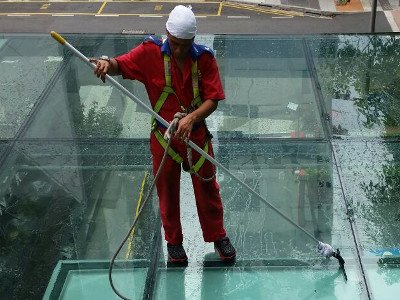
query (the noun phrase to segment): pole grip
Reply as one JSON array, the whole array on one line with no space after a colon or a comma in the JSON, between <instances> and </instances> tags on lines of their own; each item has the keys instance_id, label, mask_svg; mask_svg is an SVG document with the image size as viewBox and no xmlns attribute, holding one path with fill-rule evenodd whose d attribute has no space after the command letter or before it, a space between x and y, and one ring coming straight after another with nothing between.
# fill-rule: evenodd
<instances>
[{"instance_id":1,"label":"pole grip","mask_svg":"<svg viewBox=\"0 0 400 300\"><path fill-rule=\"evenodd\" d=\"M50 33L52 37L56 40L61 44L64 45L66 42L66 40L57 33L58 32L52 31Z\"/></svg>"}]
</instances>

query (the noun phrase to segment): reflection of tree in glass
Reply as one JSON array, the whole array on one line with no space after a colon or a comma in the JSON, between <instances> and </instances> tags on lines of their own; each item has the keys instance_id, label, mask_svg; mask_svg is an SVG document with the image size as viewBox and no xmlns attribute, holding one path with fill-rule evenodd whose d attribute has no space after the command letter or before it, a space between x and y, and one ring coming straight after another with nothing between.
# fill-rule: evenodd
<instances>
[{"instance_id":1,"label":"reflection of tree in glass","mask_svg":"<svg viewBox=\"0 0 400 300\"><path fill-rule=\"evenodd\" d=\"M393 260L390 258L386 258L382 259L379 259L378 263L379 267L377 271L378 274L382 276L385 281L386 284L389 285L398 284L400 280L400 274L398 269L398 265L395 260Z\"/></svg>"},{"instance_id":2,"label":"reflection of tree in glass","mask_svg":"<svg viewBox=\"0 0 400 300\"><path fill-rule=\"evenodd\" d=\"M399 100L400 92L400 40L394 36L351 36L344 38L328 39L321 43L319 48L321 60L316 63L322 90L326 94L330 94L335 98L354 101L354 105L363 116L363 126L370 128L377 125L385 127L385 137L392 137L399 136L400 110ZM358 212L364 219L366 223L366 234L381 247L399 247L400 239L398 234L400 227L400 167L395 164L383 166L383 171L376 175L378 178L377 182L364 183L360 184L369 201L362 204ZM387 143L385 148L392 153L394 162L400 161L400 154L396 149L397 143ZM334 133L345 134L344 128L333 128Z\"/></svg>"},{"instance_id":3,"label":"reflection of tree in glass","mask_svg":"<svg viewBox=\"0 0 400 300\"><path fill-rule=\"evenodd\" d=\"M16 173L13 181L4 197L7 204L0 215L0 294L3 299L39 299L43 294L55 265L61 259L75 258L75 250L73 246L73 234L71 230L71 217L70 212L74 206L72 198L65 194L65 191L49 179L47 175L41 172L30 172L22 171Z\"/></svg>"},{"instance_id":4,"label":"reflection of tree in glass","mask_svg":"<svg viewBox=\"0 0 400 300\"><path fill-rule=\"evenodd\" d=\"M322 60L316 63L322 90L336 98L349 100L351 94L358 94L352 99L359 110L365 117L364 126L370 128L375 125L384 125L388 135L399 134L400 110L398 103L400 95L400 87L398 83L400 79L400 40L394 36L351 36L344 39L327 39L320 44L320 56Z\"/></svg>"},{"instance_id":5,"label":"reflection of tree in glass","mask_svg":"<svg viewBox=\"0 0 400 300\"><path fill-rule=\"evenodd\" d=\"M382 173L377 174L378 178L379 178L377 183L370 182L369 184L363 183L360 185L365 192L367 197L370 201L361 205L359 212L364 219L368 222L367 233L372 240L378 242L380 246L398 248L400 241L399 233L400 229L400 166L384 166Z\"/></svg>"},{"instance_id":6,"label":"reflection of tree in glass","mask_svg":"<svg viewBox=\"0 0 400 300\"><path fill-rule=\"evenodd\" d=\"M109 107L99 107L98 102L93 102L86 113L84 113L85 109L85 105L81 103L73 112L76 134L80 137L98 137L102 136L111 137L116 137L122 132L123 126L109 109Z\"/></svg>"}]
</instances>

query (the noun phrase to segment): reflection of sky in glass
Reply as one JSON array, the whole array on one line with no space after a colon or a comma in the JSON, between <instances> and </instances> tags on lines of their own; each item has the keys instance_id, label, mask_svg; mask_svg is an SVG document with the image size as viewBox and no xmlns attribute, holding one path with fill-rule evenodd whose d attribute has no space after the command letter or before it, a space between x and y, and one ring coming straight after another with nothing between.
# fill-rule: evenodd
<instances>
[{"instance_id":1,"label":"reflection of sky in glass","mask_svg":"<svg viewBox=\"0 0 400 300\"><path fill-rule=\"evenodd\" d=\"M154 194L128 243L122 249L116 269L116 281L123 287L133 281L138 290L127 292L130 296L150 292L158 299L185 297L195 299L225 298L252 299L268 293L278 298L305 299L363 299L367 293L365 284L375 297L388 287L391 295L399 291L396 270L389 264L385 269L377 262L382 255L397 259L400 241L397 236L400 217L398 198L400 182L398 143L399 104L400 92L397 88L398 40L396 36L330 36L318 37L236 36L198 36L196 41L214 48L227 98L206 121L213 136L215 158L230 171L218 170L217 176L224 205L224 223L229 236L238 251L237 263L232 266L221 265L212 245L203 241L189 176L183 173L181 184L181 216L189 265L182 269L167 263L166 247L159 224L157 198ZM146 112L111 85L100 83L89 68L47 36L0 38L0 83L0 142L0 160L0 199L1 253L0 260L2 288L0 294L23 299L30 290L67 295L83 292L88 284L103 286L97 292L104 296L113 294L107 282L104 261L108 262L130 225L140 204L140 194L146 192L151 182L151 157L149 148L150 118ZM142 36L71 36L67 40L90 58L106 53L111 56L126 52L143 40ZM293 223L318 239L338 247L346 261L347 284L334 258L326 261L315 254L315 242ZM146 92L142 84L118 78L119 82L147 104ZM134 275L124 276L126 259L141 263ZM236 181L233 174L263 198L256 196ZM267 205L265 200L294 222L289 222ZM15 289L22 281L26 289ZM364 282L360 267L368 277ZM33 73L29 65L38 66ZM36 292L38 300L43 294Z\"/></svg>"}]
</instances>

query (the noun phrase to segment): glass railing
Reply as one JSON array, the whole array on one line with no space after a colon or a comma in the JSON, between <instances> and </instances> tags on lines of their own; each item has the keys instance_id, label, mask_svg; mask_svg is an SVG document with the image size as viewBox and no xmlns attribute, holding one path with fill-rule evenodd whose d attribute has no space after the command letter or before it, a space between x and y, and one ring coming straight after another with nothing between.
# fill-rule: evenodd
<instances>
[{"instance_id":1,"label":"glass railing","mask_svg":"<svg viewBox=\"0 0 400 300\"><path fill-rule=\"evenodd\" d=\"M234 263L228 264L221 262L211 243L204 242L197 215L190 175L183 172L181 182L181 215L185 246L189 259L187 266L169 263L158 210L157 195L152 195L135 228L117 258L112 274L115 286L126 298L137 299L392 299L400 292L399 256L400 252L399 152L400 92L398 85L400 61L398 35L273 36L249 35L197 36L196 41L215 50L226 97L206 122L213 136L215 157L229 172L218 168L217 175L224 206L224 225L238 255ZM120 299L112 290L108 281L109 262L128 230L152 182L152 161L149 147L150 115L112 85L102 83L89 67L47 35L1 35L0 40L0 251L0 294L7 299ZM70 35L64 35L67 41L88 57L115 56L126 52L143 41L144 36L114 35ZM346 261L344 272L335 258L326 259L316 254L316 239L337 247ZM148 105L146 90L140 83L116 78L118 82Z\"/></svg>"}]
</instances>

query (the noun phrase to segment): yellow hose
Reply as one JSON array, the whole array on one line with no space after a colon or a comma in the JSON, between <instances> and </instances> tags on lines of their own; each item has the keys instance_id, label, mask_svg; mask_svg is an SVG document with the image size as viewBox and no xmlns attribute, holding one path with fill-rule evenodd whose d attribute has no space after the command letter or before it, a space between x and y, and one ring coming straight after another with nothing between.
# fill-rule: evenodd
<instances>
[{"instance_id":1,"label":"yellow hose","mask_svg":"<svg viewBox=\"0 0 400 300\"><path fill-rule=\"evenodd\" d=\"M137 217L141 205L141 201L143 196L144 187L148 174L149 173L145 172L141 187L141 191L140 192L138 201L136 209L135 218ZM129 241L127 251L125 257L125 259L129 259L130 254L132 247L133 239L134 237L135 227L134 227L129 238Z\"/></svg>"}]
</instances>

